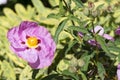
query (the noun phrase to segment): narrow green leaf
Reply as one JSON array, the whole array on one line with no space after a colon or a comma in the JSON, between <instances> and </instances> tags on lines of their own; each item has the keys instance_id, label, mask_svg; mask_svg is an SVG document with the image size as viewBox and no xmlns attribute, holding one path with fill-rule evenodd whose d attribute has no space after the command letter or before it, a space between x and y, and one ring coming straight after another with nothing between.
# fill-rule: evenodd
<instances>
[{"instance_id":1,"label":"narrow green leaf","mask_svg":"<svg viewBox=\"0 0 120 80\"><path fill-rule=\"evenodd\" d=\"M118 47L113 46L109 46L108 49L113 51L120 52L120 48Z\"/></svg>"},{"instance_id":2,"label":"narrow green leaf","mask_svg":"<svg viewBox=\"0 0 120 80\"><path fill-rule=\"evenodd\" d=\"M57 74L52 74L50 75L49 75L45 77L42 79L39 80L56 80L55 77L59 77L59 75Z\"/></svg>"},{"instance_id":3,"label":"narrow green leaf","mask_svg":"<svg viewBox=\"0 0 120 80\"><path fill-rule=\"evenodd\" d=\"M120 64L120 52L118 55L118 61Z\"/></svg>"},{"instance_id":4,"label":"narrow green leaf","mask_svg":"<svg viewBox=\"0 0 120 80\"><path fill-rule=\"evenodd\" d=\"M102 48L105 53L106 51L106 55L112 58L114 58L116 56L112 54L111 55L110 51L107 46L105 42L104 38L98 35L97 34L96 38L98 42L101 46L101 48Z\"/></svg>"},{"instance_id":5,"label":"narrow green leaf","mask_svg":"<svg viewBox=\"0 0 120 80\"><path fill-rule=\"evenodd\" d=\"M105 76L104 78L105 71L104 66L99 62L97 62L97 64L98 74L101 79L102 80L104 80Z\"/></svg>"},{"instance_id":6,"label":"narrow green leaf","mask_svg":"<svg viewBox=\"0 0 120 80\"><path fill-rule=\"evenodd\" d=\"M69 19L66 19L64 20L59 24L54 36L54 39L56 43L58 42L58 38L60 33L63 29L68 20Z\"/></svg>"},{"instance_id":7,"label":"narrow green leaf","mask_svg":"<svg viewBox=\"0 0 120 80\"><path fill-rule=\"evenodd\" d=\"M82 23L84 22L81 22L79 18L75 16L71 15L70 14L69 19L74 21L78 23L80 25L84 24Z\"/></svg>"},{"instance_id":8,"label":"narrow green leaf","mask_svg":"<svg viewBox=\"0 0 120 80\"><path fill-rule=\"evenodd\" d=\"M78 7L83 7L84 6L81 0L73 0Z\"/></svg>"},{"instance_id":9,"label":"narrow green leaf","mask_svg":"<svg viewBox=\"0 0 120 80\"><path fill-rule=\"evenodd\" d=\"M102 38L104 37L102 37L98 35L97 34L96 38L99 43L104 51L107 53L110 53L108 49L104 39Z\"/></svg>"},{"instance_id":10,"label":"narrow green leaf","mask_svg":"<svg viewBox=\"0 0 120 80\"><path fill-rule=\"evenodd\" d=\"M59 3L59 13L63 15L64 15L65 11L63 5L62 0L60 0Z\"/></svg>"},{"instance_id":11,"label":"narrow green leaf","mask_svg":"<svg viewBox=\"0 0 120 80\"><path fill-rule=\"evenodd\" d=\"M65 52L65 54L69 52L68 51L78 42L74 40L73 39L70 43L69 41L68 47Z\"/></svg>"},{"instance_id":12,"label":"narrow green leaf","mask_svg":"<svg viewBox=\"0 0 120 80\"><path fill-rule=\"evenodd\" d=\"M69 27L68 28L68 29L73 30L84 33L88 33L87 29L82 27L76 26L71 26Z\"/></svg>"},{"instance_id":13,"label":"narrow green leaf","mask_svg":"<svg viewBox=\"0 0 120 80\"><path fill-rule=\"evenodd\" d=\"M52 13L48 15L47 18L53 18L57 19L61 17L61 15L60 14L56 14Z\"/></svg>"}]
</instances>

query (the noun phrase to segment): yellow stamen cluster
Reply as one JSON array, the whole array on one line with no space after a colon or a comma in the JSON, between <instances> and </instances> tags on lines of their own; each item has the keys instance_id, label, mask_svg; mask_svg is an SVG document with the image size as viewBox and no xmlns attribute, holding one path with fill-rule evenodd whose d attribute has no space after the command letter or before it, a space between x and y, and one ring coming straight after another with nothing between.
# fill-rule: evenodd
<instances>
[{"instance_id":1,"label":"yellow stamen cluster","mask_svg":"<svg viewBox=\"0 0 120 80\"><path fill-rule=\"evenodd\" d=\"M27 44L29 48L33 48L37 47L38 43L38 39L35 37L30 37L28 38L27 39Z\"/></svg>"}]
</instances>

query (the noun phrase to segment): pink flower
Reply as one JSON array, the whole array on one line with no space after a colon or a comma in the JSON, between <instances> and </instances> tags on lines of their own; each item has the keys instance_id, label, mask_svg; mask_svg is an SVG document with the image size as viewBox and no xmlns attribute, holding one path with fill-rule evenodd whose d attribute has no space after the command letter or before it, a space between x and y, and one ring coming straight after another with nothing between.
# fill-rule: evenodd
<instances>
[{"instance_id":1,"label":"pink flower","mask_svg":"<svg viewBox=\"0 0 120 80\"><path fill-rule=\"evenodd\" d=\"M111 36L107 34L104 34L104 28L100 26L96 26L93 31L92 29L92 32L94 32L108 40L114 41L114 38ZM94 44L92 40L92 43L90 39L88 42L88 43L94 46L96 46L95 42L96 43L97 43L97 44L100 48L100 44L99 43L94 40L94 42Z\"/></svg>"},{"instance_id":2,"label":"pink flower","mask_svg":"<svg viewBox=\"0 0 120 80\"><path fill-rule=\"evenodd\" d=\"M113 41L114 41L114 38L113 37L109 35L104 33L104 28L100 26L96 26L92 31L91 29L91 32L99 35L103 37L108 40ZM91 45L96 46L97 43L98 47L100 47L100 44L93 39L90 39L89 41L88 39L88 43ZM83 37L83 34L80 32L77 34L81 37Z\"/></svg>"},{"instance_id":3,"label":"pink flower","mask_svg":"<svg viewBox=\"0 0 120 80\"><path fill-rule=\"evenodd\" d=\"M9 41L11 45L11 49L16 53L16 55L27 61L31 67L37 69L46 67L50 65L51 65L52 61L54 57L54 53L56 49L56 45L50 34L47 29L43 27L38 25L36 22L24 21L20 23L20 25L9 30L7 36Z\"/></svg>"},{"instance_id":4,"label":"pink flower","mask_svg":"<svg viewBox=\"0 0 120 80\"><path fill-rule=\"evenodd\" d=\"M120 64L118 64L117 69L117 76L118 80L120 80Z\"/></svg>"}]
</instances>

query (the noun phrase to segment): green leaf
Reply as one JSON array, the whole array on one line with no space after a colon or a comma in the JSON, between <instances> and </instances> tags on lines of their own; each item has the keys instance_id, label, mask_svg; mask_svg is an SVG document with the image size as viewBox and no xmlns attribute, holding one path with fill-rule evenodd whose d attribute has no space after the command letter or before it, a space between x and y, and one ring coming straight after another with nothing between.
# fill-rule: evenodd
<instances>
[{"instance_id":1,"label":"green leaf","mask_svg":"<svg viewBox=\"0 0 120 80\"><path fill-rule=\"evenodd\" d=\"M26 66L23 64L21 59L16 56L12 53L8 53L7 55L9 58L10 59L17 65L21 67L22 67Z\"/></svg>"},{"instance_id":2,"label":"green leaf","mask_svg":"<svg viewBox=\"0 0 120 80\"><path fill-rule=\"evenodd\" d=\"M39 13L42 14L40 13L45 13L46 11L45 7L44 6L41 1L42 0L31 0L33 4Z\"/></svg>"},{"instance_id":3,"label":"green leaf","mask_svg":"<svg viewBox=\"0 0 120 80\"><path fill-rule=\"evenodd\" d=\"M59 5L59 1L61 0L49 0L49 1L52 6L56 6Z\"/></svg>"},{"instance_id":4,"label":"green leaf","mask_svg":"<svg viewBox=\"0 0 120 80\"><path fill-rule=\"evenodd\" d=\"M100 10L104 5L105 4L101 4L97 6L96 10Z\"/></svg>"},{"instance_id":5,"label":"green leaf","mask_svg":"<svg viewBox=\"0 0 120 80\"><path fill-rule=\"evenodd\" d=\"M54 39L56 43L58 42L58 38L60 33L63 29L68 20L69 19L66 19L64 20L59 24L54 36Z\"/></svg>"},{"instance_id":6,"label":"green leaf","mask_svg":"<svg viewBox=\"0 0 120 80\"><path fill-rule=\"evenodd\" d=\"M52 13L48 15L47 18L52 18L57 19L61 18L61 15L60 14L56 14Z\"/></svg>"},{"instance_id":7,"label":"green leaf","mask_svg":"<svg viewBox=\"0 0 120 80\"><path fill-rule=\"evenodd\" d=\"M35 77L36 80L38 80L45 75L46 72L47 74L47 68L42 68L44 69L39 69L39 71ZM36 71L38 71L37 69Z\"/></svg>"},{"instance_id":8,"label":"green leaf","mask_svg":"<svg viewBox=\"0 0 120 80\"><path fill-rule=\"evenodd\" d=\"M20 17L19 17L13 12L14 11L9 8L5 8L3 9L5 16L6 14L6 16L10 21L11 22L13 23L11 24L15 24L16 21L21 21Z\"/></svg>"},{"instance_id":9,"label":"green leaf","mask_svg":"<svg viewBox=\"0 0 120 80\"><path fill-rule=\"evenodd\" d=\"M85 23L80 21L80 19L72 15L71 16L70 14L69 19L74 21L77 22L80 26L84 24L85 26Z\"/></svg>"},{"instance_id":10,"label":"green leaf","mask_svg":"<svg viewBox=\"0 0 120 80\"><path fill-rule=\"evenodd\" d=\"M120 64L120 52L118 55L118 61Z\"/></svg>"},{"instance_id":11,"label":"green leaf","mask_svg":"<svg viewBox=\"0 0 120 80\"><path fill-rule=\"evenodd\" d=\"M78 7L83 7L84 6L81 0L73 0Z\"/></svg>"},{"instance_id":12,"label":"green leaf","mask_svg":"<svg viewBox=\"0 0 120 80\"><path fill-rule=\"evenodd\" d=\"M83 72L79 70L78 73L81 75L82 79L83 80L87 80L86 76Z\"/></svg>"},{"instance_id":13,"label":"green leaf","mask_svg":"<svg viewBox=\"0 0 120 80\"><path fill-rule=\"evenodd\" d=\"M15 9L17 13L20 17L24 19L25 17L26 19L27 14L25 9L23 5L21 4L16 4L15 7Z\"/></svg>"},{"instance_id":14,"label":"green leaf","mask_svg":"<svg viewBox=\"0 0 120 80\"><path fill-rule=\"evenodd\" d=\"M74 40L73 40L69 42L68 47L65 52L66 55L70 49L78 42Z\"/></svg>"},{"instance_id":15,"label":"green leaf","mask_svg":"<svg viewBox=\"0 0 120 80\"><path fill-rule=\"evenodd\" d=\"M97 64L98 74L101 79L102 80L104 80L105 76L104 78L105 72L105 70L103 65L99 62L97 62Z\"/></svg>"},{"instance_id":16,"label":"green leaf","mask_svg":"<svg viewBox=\"0 0 120 80\"><path fill-rule=\"evenodd\" d=\"M53 78L60 76L57 74L52 74L50 75L49 75L45 77L42 79L39 80L57 80Z\"/></svg>"},{"instance_id":17,"label":"green leaf","mask_svg":"<svg viewBox=\"0 0 120 80\"><path fill-rule=\"evenodd\" d=\"M15 9L18 15L22 20L31 19L32 17L32 15L33 17L35 12L34 8L32 8L29 4L29 7L28 5L26 10L25 7L21 4L16 4L15 7Z\"/></svg>"},{"instance_id":18,"label":"green leaf","mask_svg":"<svg viewBox=\"0 0 120 80\"><path fill-rule=\"evenodd\" d=\"M76 26L71 26L69 27L68 28L68 29L73 30L84 33L88 33L87 29L82 27Z\"/></svg>"},{"instance_id":19,"label":"green leaf","mask_svg":"<svg viewBox=\"0 0 120 80\"><path fill-rule=\"evenodd\" d=\"M65 14L64 6L63 5L62 0L60 0L59 3L59 13L63 15Z\"/></svg>"},{"instance_id":20,"label":"green leaf","mask_svg":"<svg viewBox=\"0 0 120 80\"><path fill-rule=\"evenodd\" d=\"M117 52L120 53L120 48L115 46L110 46L107 48L111 51Z\"/></svg>"},{"instance_id":21,"label":"green leaf","mask_svg":"<svg viewBox=\"0 0 120 80\"><path fill-rule=\"evenodd\" d=\"M3 72L3 76L7 79L5 80L16 80L15 72L13 68L10 64L9 62L8 64L8 62L4 60L2 63L1 68Z\"/></svg>"},{"instance_id":22,"label":"green leaf","mask_svg":"<svg viewBox=\"0 0 120 80\"><path fill-rule=\"evenodd\" d=\"M21 73L19 79L22 80L27 80L32 79L32 70L31 72L32 68L31 70L30 66L26 66Z\"/></svg>"},{"instance_id":23,"label":"green leaf","mask_svg":"<svg viewBox=\"0 0 120 80\"><path fill-rule=\"evenodd\" d=\"M61 73L64 75L70 77L75 80L79 80L79 79L78 75L75 74L68 71L69 70L65 70Z\"/></svg>"},{"instance_id":24,"label":"green leaf","mask_svg":"<svg viewBox=\"0 0 120 80\"><path fill-rule=\"evenodd\" d=\"M107 53L110 53L108 48L107 47L107 46L104 39L102 38L104 37L102 37L98 35L97 34L96 38L99 43L104 51Z\"/></svg>"},{"instance_id":25,"label":"green leaf","mask_svg":"<svg viewBox=\"0 0 120 80\"><path fill-rule=\"evenodd\" d=\"M88 66L90 61L91 56L86 56L82 58L85 63L83 67L81 67L82 72L83 71L87 71L88 70Z\"/></svg>"}]
</instances>

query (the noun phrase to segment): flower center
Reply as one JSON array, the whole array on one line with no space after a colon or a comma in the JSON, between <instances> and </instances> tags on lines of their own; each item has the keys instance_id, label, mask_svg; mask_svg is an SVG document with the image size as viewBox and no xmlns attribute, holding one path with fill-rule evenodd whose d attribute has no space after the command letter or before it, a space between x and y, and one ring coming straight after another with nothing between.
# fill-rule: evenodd
<instances>
[{"instance_id":1,"label":"flower center","mask_svg":"<svg viewBox=\"0 0 120 80\"><path fill-rule=\"evenodd\" d=\"M37 38L35 37L31 37L27 38L27 43L28 47L33 48L37 47L38 43L39 43Z\"/></svg>"}]
</instances>

